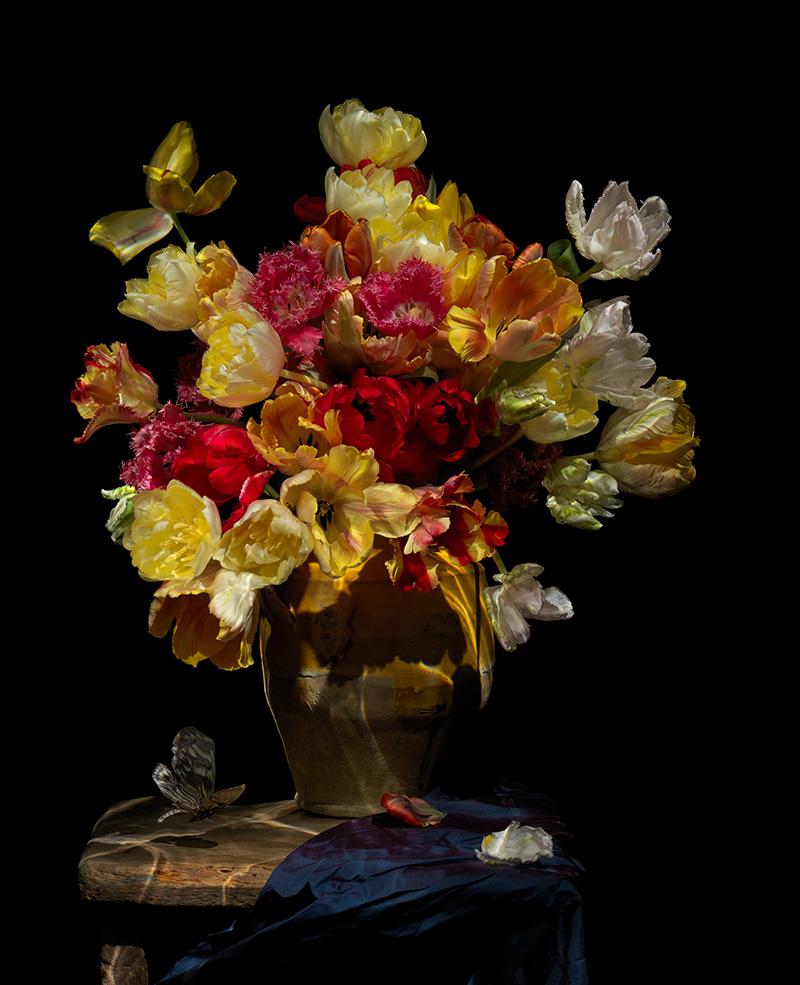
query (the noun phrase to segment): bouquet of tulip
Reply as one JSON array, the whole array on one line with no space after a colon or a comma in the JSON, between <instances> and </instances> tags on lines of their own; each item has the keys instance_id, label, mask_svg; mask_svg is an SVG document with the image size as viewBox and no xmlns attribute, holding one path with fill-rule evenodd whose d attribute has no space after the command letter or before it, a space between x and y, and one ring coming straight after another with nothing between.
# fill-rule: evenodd
<instances>
[{"instance_id":1,"label":"bouquet of tulip","mask_svg":"<svg viewBox=\"0 0 800 985\"><path fill-rule=\"evenodd\" d=\"M586 220L582 186L575 180L566 195L566 224L578 253L591 264L583 271L569 239L519 248L450 181L439 191L415 164L427 144L420 120L389 108L371 112L355 99L323 112L318 125L324 146L335 163L325 175L325 197L303 196L294 207L305 227L287 247L261 256L254 272L244 268L225 241L196 249L178 216L199 217L221 207L236 183L230 172L215 174L193 191L199 157L188 123L176 123L145 167L148 208L110 214L95 224L89 236L125 263L175 229L184 242L151 253L145 278L128 280L119 311L162 332L185 331L193 344L179 361L173 398L162 403L152 374L133 361L124 342L91 346L71 399L88 425L77 443L113 422L132 425L132 457L121 466L120 487L102 493L115 502L107 527L144 579L160 583L150 612L150 632L163 637L174 624L173 651L192 665L206 658L226 670L249 665L258 622L258 591L284 583L295 568L312 558L331 579L364 562L381 536L392 545L387 572L398 590L436 591L441 564L467 566L491 557L499 570L484 596L499 643L509 651L529 638L529 619L568 619L573 607L560 589L539 585L540 565L526 562L508 571L498 554L510 532L500 512L510 506L532 507L539 491L555 521L593 531L621 505L620 492L659 498L681 490L694 478L694 419L683 399L684 382L655 375L646 337L633 331L626 297L584 302L582 284L650 275L661 259L656 245L668 233L670 217L660 197L637 204L625 183L610 182ZM564 445L598 429L594 449L570 455ZM601 402L612 408L601 425Z\"/></svg>"}]
</instances>

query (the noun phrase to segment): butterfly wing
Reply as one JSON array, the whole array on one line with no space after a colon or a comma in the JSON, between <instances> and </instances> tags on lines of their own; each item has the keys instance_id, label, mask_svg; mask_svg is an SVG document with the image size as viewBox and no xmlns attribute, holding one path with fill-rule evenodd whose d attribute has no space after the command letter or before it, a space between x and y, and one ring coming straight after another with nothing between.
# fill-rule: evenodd
<instances>
[{"instance_id":1,"label":"butterfly wing","mask_svg":"<svg viewBox=\"0 0 800 985\"><path fill-rule=\"evenodd\" d=\"M198 810L205 808L208 804L214 791L215 781L215 743L212 739L191 726L181 730L174 738L172 748L173 755L172 764L172 772L185 797L196 803Z\"/></svg>"},{"instance_id":2,"label":"butterfly wing","mask_svg":"<svg viewBox=\"0 0 800 985\"><path fill-rule=\"evenodd\" d=\"M176 806L158 818L159 823L172 815L184 812L194 814L200 810L200 805L194 795L183 787L170 770L163 764L158 763L153 772L152 777L162 794Z\"/></svg>"},{"instance_id":3,"label":"butterfly wing","mask_svg":"<svg viewBox=\"0 0 800 985\"><path fill-rule=\"evenodd\" d=\"M211 799L212 805L214 808L226 806L236 801L244 791L246 785L241 785L225 789L214 793Z\"/></svg>"},{"instance_id":4,"label":"butterfly wing","mask_svg":"<svg viewBox=\"0 0 800 985\"><path fill-rule=\"evenodd\" d=\"M151 776L163 795L174 804L175 808L162 815L159 822L177 813L187 813L193 816L199 816L211 808L215 779L214 741L191 726L180 731L174 738L172 748L172 771L163 764L158 763Z\"/></svg>"}]
</instances>

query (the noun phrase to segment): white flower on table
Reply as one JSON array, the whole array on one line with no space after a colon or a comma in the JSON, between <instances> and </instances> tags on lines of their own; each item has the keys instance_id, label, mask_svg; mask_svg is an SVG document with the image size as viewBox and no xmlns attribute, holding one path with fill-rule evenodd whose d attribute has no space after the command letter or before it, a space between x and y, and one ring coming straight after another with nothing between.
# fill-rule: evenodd
<instances>
[{"instance_id":1,"label":"white flower on table","mask_svg":"<svg viewBox=\"0 0 800 985\"><path fill-rule=\"evenodd\" d=\"M502 831L498 831L484 837L481 844L481 849L475 849L476 857L484 862L497 865L510 864L530 864L542 857L553 857L553 839L543 828L523 825L518 821L513 821Z\"/></svg>"}]
</instances>

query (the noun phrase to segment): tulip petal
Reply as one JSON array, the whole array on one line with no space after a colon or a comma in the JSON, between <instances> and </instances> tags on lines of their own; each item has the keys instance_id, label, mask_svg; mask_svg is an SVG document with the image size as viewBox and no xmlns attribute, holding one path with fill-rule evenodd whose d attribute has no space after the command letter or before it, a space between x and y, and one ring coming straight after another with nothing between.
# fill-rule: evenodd
<instances>
[{"instance_id":1,"label":"tulip petal","mask_svg":"<svg viewBox=\"0 0 800 985\"><path fill-rule=\"evenodd\" d=\"M637 213L636 201L630 193L628 187L628 180L618 184L614 181L609 181L600 198L596 203L582 232L582 237L587 240L612 221L615 214L619 210L622 215L628 212Z\"/></svg>"},{"instance_id":2,"label":"tulip petal","mask_svg":"<svg viewBox=\"0 0 800 985\"><path fill-rule=\"evenodd\" d=\"M407 486L401 484L378 482L364 490L366 512L370 519L375 534L391 538L406 536L420 523L420 518L413 513L420 499L419 494ZM354 513L359 511L354 507Z\"/></svg>"},{"instance_id":3,"label":"tulip petal","mask_svg":"<svg viewBox=\"0 0 800 985\"><path fill-rule=\"evenodd\" d=\"M142 251L168 234L174 225L170 216L154 208L146 208L137 210L115 212L100 219L92 227L89 233L90 241L108 249L124 264Z\"/></svg>"},{"instance_id":4,"label":"tulip petal","mask_svg":"<svg viewBox=\"0 0 800 985\"><path fill-rule=\"evenodd\" d=\"M553 265L548 259L540 259L513 270L499 285L492 300L490 323L490 328L497 328L502 323L508 323L514 319L530 317L557 286L558 277Z\"/></svg>"},{"instance_id":5,"label":"tulip petal","mask_svg":"<svg viewBox=\"0 0 800 985\"><path fill-rule=\"evenodd\" d=\"M452 348L461 358L462 362L470 362L479 361L489 354L491 347L491 342L484 332L462 327L453 329L448 333L448 340Z\"/></svg>"},{"instance_id":6,"label":"tulip petal","mask_svg":"<svg viewBox=\"0 0 800 985\"><path fill-rule=\"evenodd\" d=\"M537 319L528 320L516 319L502 333L492 348L492 355L502 361L519 363L532 361L558 349L562 340L558 334L544 332L541 320Z\"/></svg>"},{"instance_id":7,"label":"tulip petal","mask_svg":"<svg viewBox=\"0 0 800 985\"><path fill-rule=\"evenodd\" d=\"M653 196L644 201L639 211L639 217L648 240L647 250L652 250L653 246L666 236L670 230L670 223L671 217L665 202L659 196Z\"/></svg>"},{"instance_id":8,"label":"tulip petal","mask_svg":"<svg viewBox=\"0 0 800 985\"><path fill-rule=\"evenodd\" d=\"M192 181L196 174L199 164L199 159L192 129L188 122L182 121L174 124L151 158L150 166L163 170L169 170L179 175L188 183Z\"/></svg>"},{"instance_id":9,"label":"tulip petal","mask_svg":"<svg viewBox=\"0 0 800 985\"><path fill-rule=\"evenodd\" d=\"M230 172L224 171L213 175L203 183L194 196L193 202L182 210L189 214L198 216L207 214L216 210L226 201L238 180Z\"/></svg>"},{"instance_id":10,"label":"tulip petal","mask_svg":"<svg viewBox=\"0 0 800 985\"><path fill-rule=\"evenodd\" d=\"M553 837L540 827L523 826L517 821L512 821L503 831L495 832L483 838L480 850L476 849L474 854L482 861L490 864L503 865L530 864L542 857L553 857Z\"/></svg>"},{"instance_id":11,"label":"tulip petal","mask_svg":"<svg viewBox=\"0 0 800 985\"><path fill-rule=\"evenodd\" d=\"M183 212L194 200L194 194L185 179L175 172L144 165L143 170L147 176L146 189L148 199L151 205L163 212L172 213Z\"/></svg>"},{"instance_id":12,"label":"tulip petal","mask_svg":"<svg viewBox=\"0 0 800 985\"><path fill-rule=\"evenodd\" d=\"M381 804L388 813L401 819L412 826L423 827L439 825L446 816L445 812L440 811L421 798L386 792L381 799Z\"/></svg>"},{"instance_id":13,"label":"tulip petal","mask_svg":"<svg viewBox=\"0 0 800 985\"><path fill-rule=\"evenodd\" d=\"M550 621L563 620L572 618L574 611L571 602L561 590L552 586L544 589L542 606L535 618L541 621Z\"/></svg>"},{"instance_id":14,"label":"tulip petal","mask_svg":"<svg viewBox=\"0 0 800 985\"><path fill-rule=\"evenodd\" d=\"M586 217L584 205L584 198L582 186L577 180L574 180L569 188L566 199L566 222L569 233L576 240L586 224Z\"/></svg>"},{"instance_id":15,"label":"tulip petal","mask_svg":"<svg viewBox=\"0 0 800 985\"><path fill-rule=\"evenodd\" d=\"M99 429L111 424L137 424L142 422L142 416L131 408L123 406L102 407L95 415L80 436L73 439L75 444L83 444Z\"/></svg>"}]
</instances>

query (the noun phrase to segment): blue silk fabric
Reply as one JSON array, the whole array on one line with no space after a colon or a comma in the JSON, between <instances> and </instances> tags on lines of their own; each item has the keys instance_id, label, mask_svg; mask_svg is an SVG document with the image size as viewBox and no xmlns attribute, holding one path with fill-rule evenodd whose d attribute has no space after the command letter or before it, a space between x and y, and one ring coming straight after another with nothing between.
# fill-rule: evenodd
<instances>
[{"instance_id":1,"label":"blue silk fabric","mask_svg":"<svg viewBox=\"0 0 800 985\"><path fill-rule=\"evenodd\" d=\"M289 855L272 874L252 908L224 931L214 934L181 959L157 985L244 985L318 981L379 984L404 982L422 985L587 985L583 947L582 900L576 884L585 870L560 844L565 831L550 802L541 797L499 792L485 798L458 801L436 790L425 798L448 815L438 827L416 828L386 814L347 821L315 837ZM543 828L554 836L554 856L525 866L489 865L475 857L484 835L505 828L513 820Z\"/></svg>"}]
</instances>

